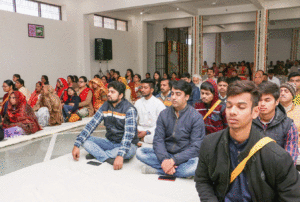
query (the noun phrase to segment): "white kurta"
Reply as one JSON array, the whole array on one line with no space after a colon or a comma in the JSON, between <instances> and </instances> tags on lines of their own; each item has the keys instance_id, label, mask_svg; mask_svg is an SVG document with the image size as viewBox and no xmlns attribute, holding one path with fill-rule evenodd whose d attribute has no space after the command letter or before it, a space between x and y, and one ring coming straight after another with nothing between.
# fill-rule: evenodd
<instances>
[{"instance_id":1,"label":"white kurta","mask_svg":"<svg viewBox=\"0 0 300 202\"><path fill-rule=\"evenodd\" d=\"M144 142L147 143L153 143L153 139L155 134L156 122L161 111L165 109L166 108L164 104L160 100L153 96L148 100L147 101L144 97L136 101L135 105L134 105L137 110L138 114L138 131L150 131L151 134L144 137Z\"/></svg>"}]
</instances>

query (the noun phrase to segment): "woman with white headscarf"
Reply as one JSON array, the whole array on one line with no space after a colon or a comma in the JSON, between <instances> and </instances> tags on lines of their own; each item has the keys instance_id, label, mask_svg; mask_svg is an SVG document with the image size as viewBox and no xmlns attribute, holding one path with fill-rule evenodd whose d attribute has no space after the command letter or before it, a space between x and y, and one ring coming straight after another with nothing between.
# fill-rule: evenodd
<instances>
[{"instance_id":1,"label":"woman with white headscarf","mask_svg":"<svg viewBox=\"0 0 300 202\"><path fill-rule=\"evenodd\" d=\"M194 74L193 77L193 82L200 90L201 83L202 85L202 77L200 75L196 74Z\"/></svg>"}]
</instances>

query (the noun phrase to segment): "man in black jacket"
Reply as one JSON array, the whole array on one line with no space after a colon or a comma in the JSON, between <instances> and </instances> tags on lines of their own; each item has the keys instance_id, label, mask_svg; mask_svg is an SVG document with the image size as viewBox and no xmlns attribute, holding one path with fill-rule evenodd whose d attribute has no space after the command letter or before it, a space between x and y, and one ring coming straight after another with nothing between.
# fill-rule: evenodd
<instances>
[{"instance_id":1,"label":"man in black jacket","mask_svg":"<svg viewBox=\"0 0 300 202\"><path fill-rule=\"evenodd\" d=\"M259 114L259 110L258 103L261 95L255 84L249 81L236 81L228 89L228 97L226 107L226 114L229 128L219 132L206 136L200 149L199 163L195 173L195 178L196 186L201 202L207 201L211 202L218 201L292 201L290 202L300 201L300 176L295 167L292 158L286 151L273 141L267 144L253 155L247 162L245 167L241 173L230 183L231 174L241 161L246 158L254 145L265 136L252 126L252 120L256 118Z\"/></svg>"}]
</instances>

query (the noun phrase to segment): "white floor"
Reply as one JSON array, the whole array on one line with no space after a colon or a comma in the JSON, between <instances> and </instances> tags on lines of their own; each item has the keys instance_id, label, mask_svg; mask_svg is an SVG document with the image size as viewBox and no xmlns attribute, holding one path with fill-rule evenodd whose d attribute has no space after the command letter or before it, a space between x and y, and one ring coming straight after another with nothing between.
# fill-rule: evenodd
<instances>
[{"instance_id":1,"label":"white floor","mask_svg":"<svg viewBox=\"0 0 300 202\"><path fill-rule=\"evenodd\" d=\"M95 166L87 164L88 160L85 159L86 151L81 149L81 156L79 161L75 162L70 154L65 155L56 159L33 165L1 177L0 180L0 201L11 202L28 202L75 202L98 201L113 202L117 201L124 202L158 202L162 201L167 202L194 202L199 200L193 179L181 179L177 178L175 182L165 181L159 181L157 175L146 175L141 173L140 168L142 164L135 158L124 165L123 169L115 172L110 164L105 163L99 166Z\"/></svg>"}]
</instances>

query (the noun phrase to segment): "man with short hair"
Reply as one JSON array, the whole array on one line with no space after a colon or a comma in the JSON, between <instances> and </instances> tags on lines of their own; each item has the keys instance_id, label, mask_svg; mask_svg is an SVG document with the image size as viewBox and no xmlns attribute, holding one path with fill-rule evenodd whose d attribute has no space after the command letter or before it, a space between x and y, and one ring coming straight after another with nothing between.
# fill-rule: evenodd
<instances>
[{"instance_id":1,"label":"man with short hair","mask_svg":"<svg viewBox=\"0 0 300 202\"><path fill-rule=\"evenodd\" d=\"M289 74L288 79L288 81L294 83L296 86L296 95L293 101L295 105L300 105L300 73L296 72L292 72L294 73Z\"/></svg>"},{"instance_id":2,"label":"man with short hair","mask_svg":"<svg viewBox=\"0 0 300 202\"><path fill-rule=\"evenodd\" d=\"M259 88L252 82L248 81L237 81L229 86L227 96L226 111L228 123L228 128L213 134L206 136L200 149L200 153L198 166L195 175L196 188L198 192L201 202L232 201L286 201L290 202L299 201L300 195L300 176L295 167L291 158L282 148L272 141L267 144L259 150L246 162L245 167L235 170L240 163L249 155L250 151L258 141L265 137L262 132L253 127L252 121L259 115L259 110L258 103L260 96Z\"/></svg>"},{"instance_id":3,"label":"man with short hair","mask_svg":"<svg viewBox=\"0 0 300 202\"><path fill-rule=\"evenodd\" d=\"M277 144L283 148L290 154L296 164L296 162L298 155L298 131L292 119L288 118L286 113L284 109L280 103L279 105L279 100L280 92L279 87L274 83L270 82L266 82L259 85L262 95L260 99L259 104L260 113L258 117L253 121L253 125L257 130L264 131L265 134L275 140Z\"/></svg>"},{"instance_id":4,"label":"man with short hair","mask_svg":"<svg viewBox=\"0 0 300 202\"><path fill-rule=\"evenodd\" d=\"M270 69L269 71L268 69L268 81L273 83L277 84L278 88L280 85L280 80L276 77L274 75L274 70Z\"/></svg>"},{"instance_id":5,"label":"man with short hair","mask_svg":"<svg viewBox=\"0 0 300 202\"><path fill-rule=\"evenodd\" d=\"M202 79L200 75L196 74L194 74L193 77L193 82L197 88L198 86L199 90L202 82Z\"/></svg>"},{"instance_id":6,"label":"man with short hair","mask_svg":"<svg viewBox=\"0 0 300 202\"><path fill-rule=\"evenodd\" d=\"M138 136L143 142L151 144L153 143L153 139L155 134L156 122L160 112L166 108L164 104L158 99L152 95L154 90L154 81L151 79L146 79L141 81L141 88L142 98L136 101L135 105L134 105L137 111L138 115Z\"/></svg>"},{"instance_id":7,"label":"man with short hair","mask_svg":"<svg viewBox=\"0 0 300 202\"><path fill-rule=\"evenodd\" d=\"M254 82L257 86L263 82L263 73L265 73L261 70L258 70L255 74L253 82L254 80Z\"/></svg>"},{"instance_id":8,"label":"man with short hair","mask_svg":"<svg viewBox=\"0 0 300 202\"><path fill-rule=\"evenodd\" d=\"M162 101L164 105L168 107L172 105L171 98L171 91L172 85L170 80L166 79L162 79L160 83L160 88L161 92L157 95L156 94L156 98L157 98L161 101Z\"/></svg>"},{"instance_id":9,"label":"man with short hair","mask_svg":"<svg viewBox=\"0 0 300 202\"><path fill-rule=\"evenodd\" d=\"M230 77L228 82L231 83L232 83L238 80L240 80L242 79L238 76L237 71L236 69L233 69L231 75L231 77Z\"/></svg>"},{"instance_id":10,"label":"man with short hair","mask_svg":"<svg viewBox=\"0 0 300 202\"><path fill-rule=\"evenodd\" d=\"M146 73L146 79L150 79L151 76L150 73Z\"/></svg>"},{"instance_id":11,"label":"man with short hair","mask_svg":"<svg viewBox=\"0 0 300 202\"><path fill-rule=\"evenodd\" d=\"M181 76L181 80L183 80L187 82L191 85L192 89L192 93L189 98L188 103L189 105L193 106L200 98L200 89L197 87L195 85L192 81L191 83L191 76L190 74L186 72L187 73L185 73Z\"/></svg>"},{"instance_id":12,"label":"man with short hair","mask_svg":"<svg viewBox=\"0 0 300 202\"><path fill-rule=\"evenodd\" d=\"M208 78L205 80L204 81L204 82L209 79L211 79L215 81L216 83L217 81L217 80L214 76L215 72L214 74L214 69L213 68L209 68L208 70L207 68L207 74Z\"/></svg>"},{"instance_id":13,"label":"man with short hair","mask_svg":"<svg viewBox=\"0 0 300 202\"><path fill-rule=\"evenodd\" d=\"M228 102L227 101L227 95L228 83L228 79L224 77L220 77L219 79L218 77L218 83L217 83L219 95L219 99L224 103Z\"/></svg>"},{"instance_id":14,"label":"man with short hair","mask_svg":"<svg viewBox=\"0 0 300 202\"><path fill-rule=\"evenodd\" d=\"M287 116L293 120L297 128L298 132L299 135L300 133L300 116L299 118L300 110L300 106L293 103L293 98L295 97L296 93L296 85L293 83L287 83L289 82L282 84L280 87L280 97L279 99L280 103L284 108L287 114ZM298 137L298 148L300 145L300 137Z\"/></svg>"},{"instance_id":15,"label":"man with short hair","mask_svg":"<svg viewBox=\"0 0 300 202\"><path fill-rule=\"evenodd\" d=\"M85 127L81 133L77 136L72 153L74 160L79 160L80 154L79 146L83 146L89 153L87 159L95 158L101 162L106 162L113 164L113 168L117 170L121 169L123 165L123 161L131 159L135 155L138 141L139 141L137 134L137 112L133 105L128 101L124 97L126 87L122 82L115 81L108 84L108 101L104 103L96 113L93 118ZM103 120L106 128L106 133L105 138L93 137L91 134Z\"/></svg>"},{"instance_id":16,"label":"man with short hair","mask_svg":"<svg viewBox=\"0 0 300 202\"><path fill-rule=\"evenodd\" d=\"M268 74L267 73L263 73L263 78L262 76L263 80L262 82L268 82Z\"/></svg>"},{"instance_id":17,"label":"man with short hair","mask_svg":"<svg viewBox=\"0 0 300 202\"><path fill-rule=\"evenodd\" d=\"M110 69L110 75L111 81L109 82L115 81L114 75L115 71L115 69Z\"/></svg>"},{"instance_id":18,"label":"man with short hair","mask_svg":"<svg viewBox=\"0 0 300 202\"><path fill-rule=\"evenodd\" d=\"M203 121L203 118L194 108L187 104L192 91L191 86L186 82L182 80L173 82L172 90L172 106L167 108L160 113L157 122L153 144L153 148L144 147L137 150L137 159L146 164L148 164L142 167L142 173L149 174L172 175L176 177L189 177L194 176L196 167L199 159L197 158L202 141L205 135L205 129Z\"/></svg>"}]
</instances>

